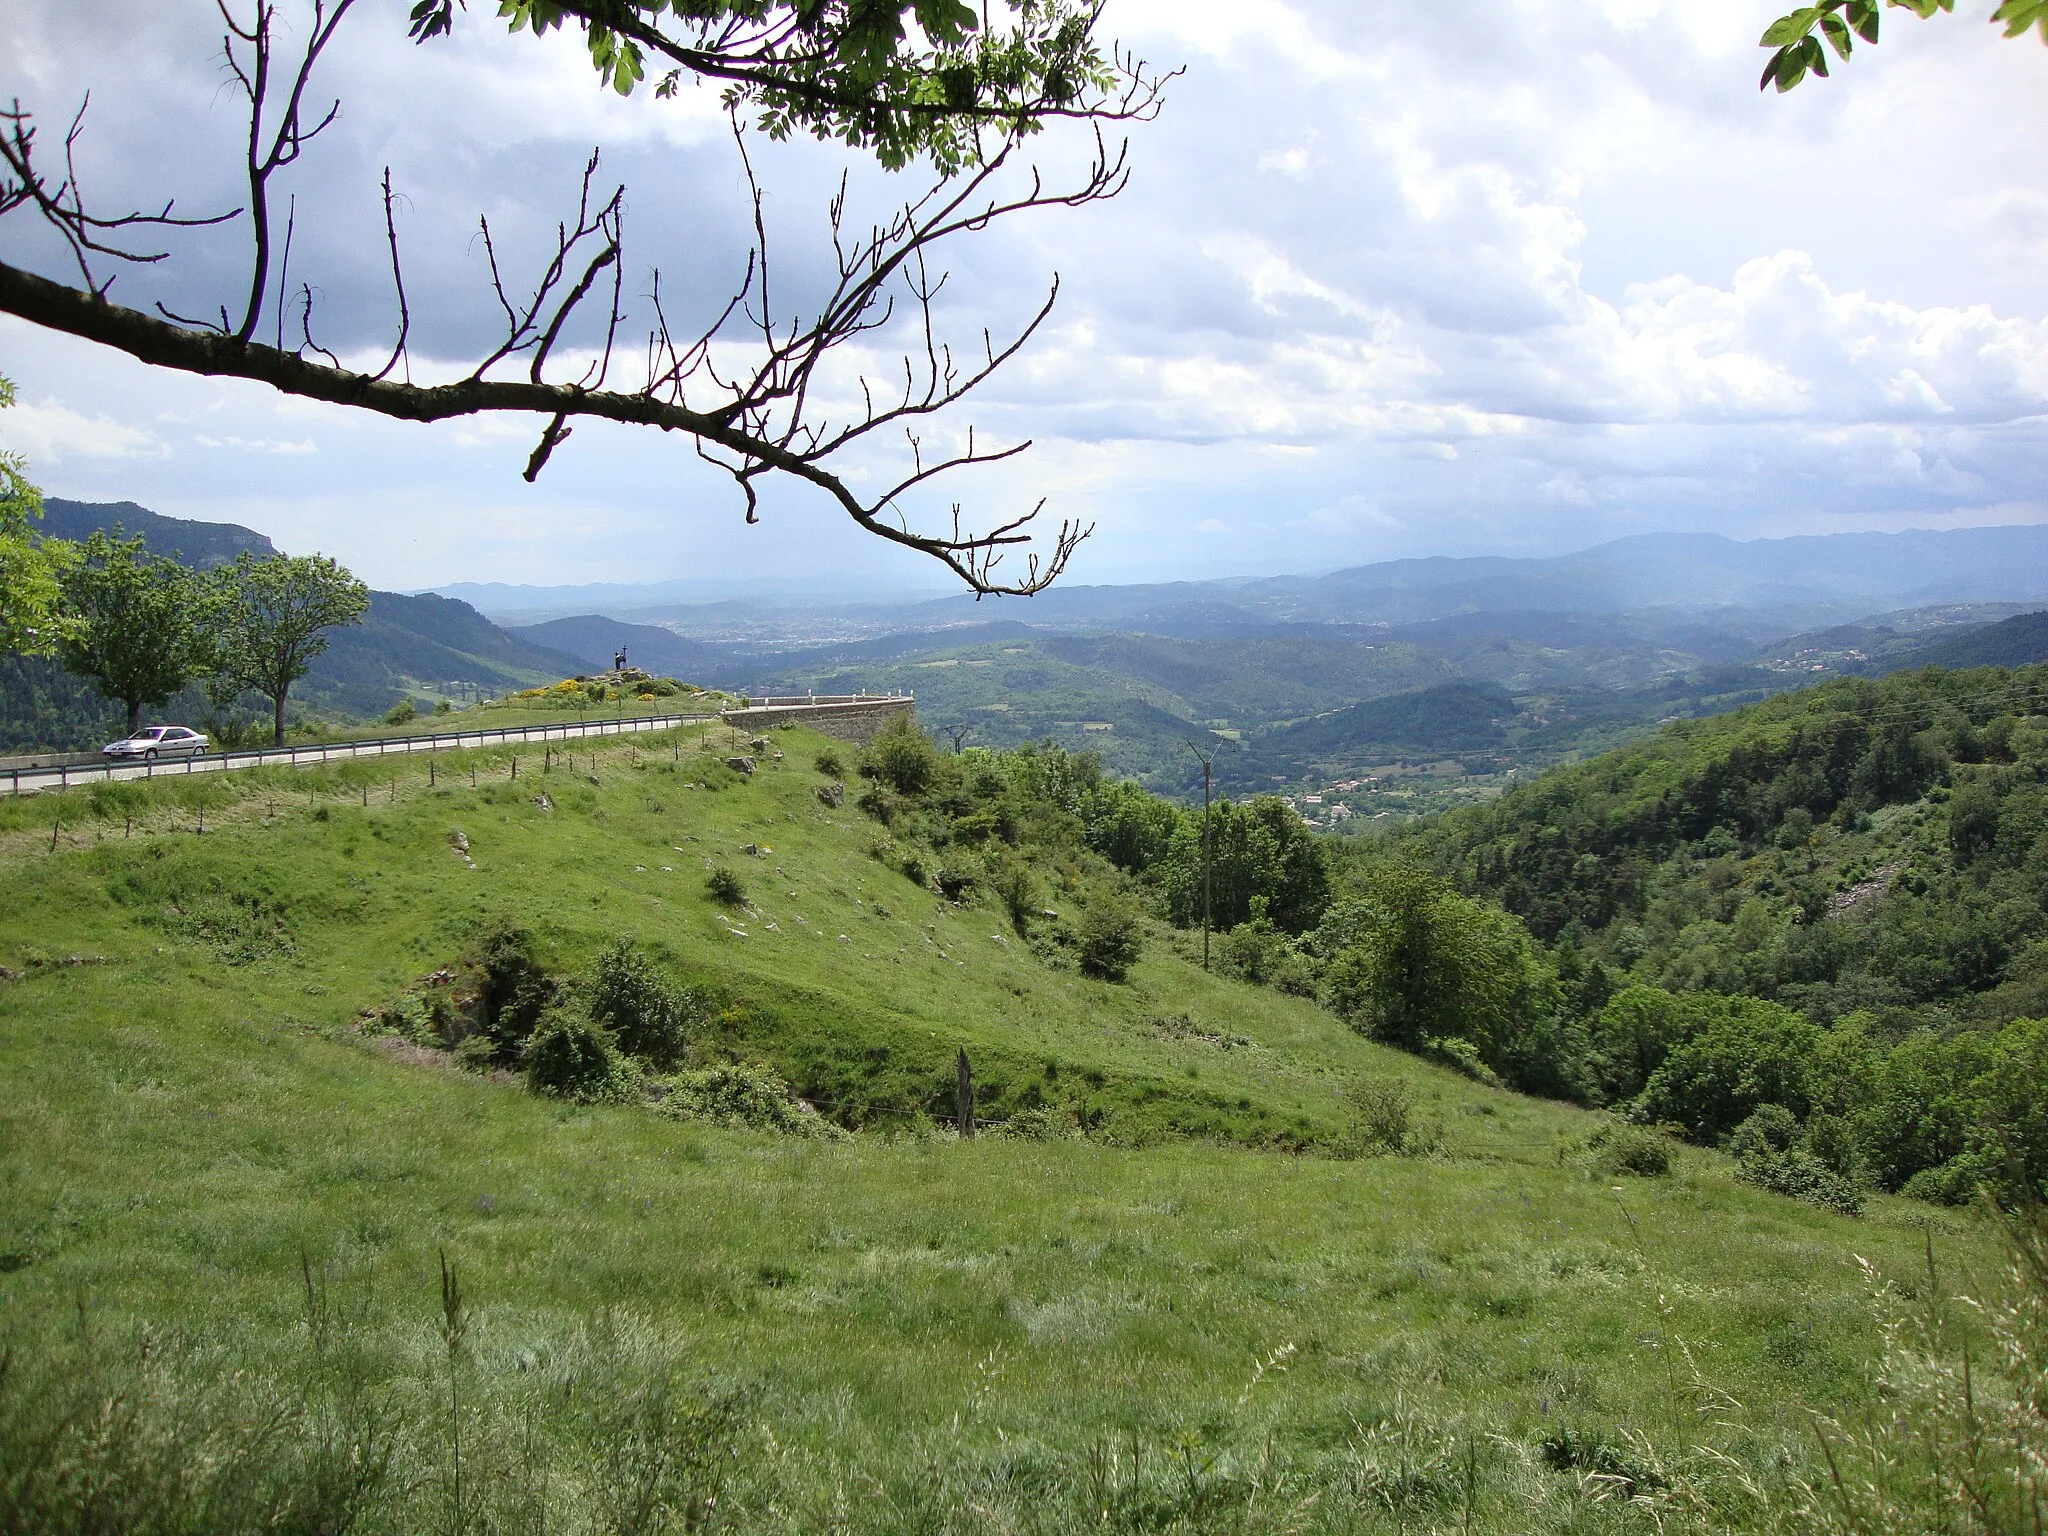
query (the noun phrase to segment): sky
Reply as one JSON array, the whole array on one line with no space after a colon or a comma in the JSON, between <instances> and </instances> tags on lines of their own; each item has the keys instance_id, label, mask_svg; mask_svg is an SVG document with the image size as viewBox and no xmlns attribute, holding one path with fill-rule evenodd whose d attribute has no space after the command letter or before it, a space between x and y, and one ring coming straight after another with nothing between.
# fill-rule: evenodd
<instances>
[{"instance_id":1,"label":"sky","mask_svg":"<svg viewBox=\"0 0 2048 1536\"><path fill-rule=\"evenodd\" d=\"M1780 7L1739 0L1492 0L1108 0L1102 31L1156 64L1179 68L1157 120L1130 130L1130 188L1107 205L1033 212L953 245L937 319L967 349L1029 316L1058 274L1054 314L1013 362L925 434L925 444L1032 441L1027 454L944 481L911 509L920 525L1000 521L1032 506L1095 526L1067 579L1114 582L1323 570L1408 555L1553 554L1636 532L1703 529L1737 537L2048 521L2048 48L1999 38L1982 0L1927 23L1889 9L1882 46L1786 96L1758 93L1759 35ZM736 488L672 435L585 423L532 486L520 479L537 427L525 418L410 425L176 373L0 318L0 368L20 393L0 432L50 494L251 525L291 551L331 553L379 588L718 579L850 592L945 587L944 571L862 533L810 487L773 486L749 527ZM679 313L709 314L744 270L752 216L727 126L710 92L622 100L601 89L573 38L510 37L476 4L449 41L410 45L401 0L360 0L314 87L343 113L279 181L297 205L292 284L312 286L316 337L351 363L388 354L395 318L378 183L391 168L413 325L409 358L416 379L455 377L490 345L495 308L476 220L486 215L508 271L532 272L594 146L602 188L627 187L626 298L643 326L653 268ZM239 117L210 0L0 0L0 93L35 111L51 146L90 89L77 163L99 206L236 207ZM822 144L755 145L781 294L800 303L824 271L827 202L844 169L856 223L922 188ZM247 287L245 223L177 237L171 261L122 273L115 299L209 314ZM822 408L843 417L860 385L900 369L901 328L878 332L824 380ZM0 259L62 276L61 256L23 210L0 219ZM843 465L855 488L879 486L906 455L901 439L857 445ZM1072 174L1085 146L1057 132L1036 146L1050 177Z\"/></svg>"}]
</instances>

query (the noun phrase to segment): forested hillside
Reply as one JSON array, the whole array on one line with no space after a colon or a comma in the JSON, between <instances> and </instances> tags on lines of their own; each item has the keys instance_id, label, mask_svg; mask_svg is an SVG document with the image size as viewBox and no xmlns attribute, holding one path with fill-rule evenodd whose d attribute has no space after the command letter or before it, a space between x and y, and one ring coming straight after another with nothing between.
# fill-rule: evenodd
<instances>
[{"instance_id":1,"label":"forested hillside","mask_svg":"<svg viewBox=\"0 0 2048 1536\"><path fill-rule=\"evenodd\" d=\"M2048 667L1956 673L1930 669L1876 682L1842 681L1708 720L1676 722L1641 744L1551 774L1486 806L1456 813L1408 835L1403 846L1470 892L1502 903L1544 941L1567 940L1608 965L1671 984L1777 996L1829 1015L1865 1008L1917 1017L1927 1011L2010 1018L2046 984L2041 900L2048 869L2041 801L2048 760Z\"/></svg>"}]
</instances>

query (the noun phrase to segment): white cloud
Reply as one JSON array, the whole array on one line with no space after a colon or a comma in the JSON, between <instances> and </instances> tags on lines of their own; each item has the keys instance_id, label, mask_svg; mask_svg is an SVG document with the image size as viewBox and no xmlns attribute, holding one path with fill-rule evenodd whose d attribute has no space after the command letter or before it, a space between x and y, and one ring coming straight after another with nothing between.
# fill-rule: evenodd
<instances>
[{"instance_id":1,"label":"white cloud","mask_svg":"<svg viewBox=\"0 0 2048 1536\"><path fill-rule=\"evenodd\" d=\"M2048 173L2033 150L2048 134L2042 55L1963 19L1889 20L1884 46L1783 99L1754 91L1772 0L1538 0L1366 8L1350 0L1118 0L1105 21L1149 57L1189 65L1159 121L1133 136L1134 188L1115 204L999 230L958 250L940 318L972 346L989 316L1024 312L1055 268L1065 280L1055 319L969 409L924 428L928 445L960 441L966 421L1033 453L934 493L975 513L1034 504L1101 522L1080 574L1170 572L1196 530L1210 568L1261 568L1447 549L1561 547L1647 526L1713 527L1738 534L2048 515L2037 469L2048 444ZM650 576L713 557L731 569L890 560L797 488L775 500L765 529L738 533L731 489L663 435L584 427L535 488L518 481L535 424L480 418L429 429L363 422L341 409L137 370L0 331L5 366L38 404L0 415L0 438L27 449L74 489L187 509L235 502L349 558L410 564L419 581L513 573L559 580ZM411 200L403 216L421 379L452 376L484 321L475 215L532 257L595 140L628 183L635 293L660 254L680 295L722 295L744 242L744 203L706 92L673 106L598 91L573 38L509 40L478 10L449 42L418 50L387 20L361 24L337 62L350 110L296 185L340 196L333 221L303 225L304 260L341 345L368 356L391 319L374 180L387 160ZM136 89L108 103L88 158L114 195L225 129L206 7L108 0L113 22L83 25L71 0L17 0L20 78L52 106L117 52ZM771 215L808 240L841 157L832 147L793 143L768 152ZM839 420L859 401L859 377L900 378L892 336L876 335L819 377L819 397ZM233 257L210 248L193 309L232 291ZM848 476L882 484L901 442L853 454ZM791 236L789 292L815 281L815 248ZM905 181L857 173L854 198L881 207Z\"/></svg>"},{"instance_id":2,"label":"white cloud","mask_svg":"<svg viewBox=\"0 0 2048 1536\"><path fill-rule=\"evenodd\" d=\"M89 416L49 398L38 401L21 401L0 415L0 444L25 455L35 464L61 464L74 459L138 459L167 457L170 449L150 430L102 415Z\"/></svg>"}]
</instances>

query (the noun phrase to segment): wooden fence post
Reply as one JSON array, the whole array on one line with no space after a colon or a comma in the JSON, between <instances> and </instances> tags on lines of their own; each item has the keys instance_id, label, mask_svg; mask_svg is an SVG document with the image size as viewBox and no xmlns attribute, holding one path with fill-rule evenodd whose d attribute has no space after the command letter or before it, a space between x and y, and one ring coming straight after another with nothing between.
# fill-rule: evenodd
<instances>
[{"instance_id":1,"label":"wooden fence post","mask_svg":"<svg viewBox=\"0 0 2048 1536\"><path fill-rule=\"evenodd\" d=\"M973 1139L976 1133L975 1125L973 1084L968 1056L963 1048L959 1051L956 1063L956 1128L961 1139Z\"/></svg>"}]
</instances>

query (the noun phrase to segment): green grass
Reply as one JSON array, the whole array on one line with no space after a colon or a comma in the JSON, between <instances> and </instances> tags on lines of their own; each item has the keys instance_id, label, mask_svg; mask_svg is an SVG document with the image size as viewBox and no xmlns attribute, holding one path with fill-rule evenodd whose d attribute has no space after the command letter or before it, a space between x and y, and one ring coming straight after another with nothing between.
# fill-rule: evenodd
<instances>
[{"instance_id":1,"label":"green grass","mask_svg":"<svg viewBox=\"0 0 2048 1536\"><path fill-rule=\"evenodd\" d=\"M1613 1446L1674 1521L1698 1488L1734 1523L1766 1520L1709 1446L1770 1488L1812 1445L1804 1413L1856 1405L1877 1349L1854 1256L1910 1272L1933 1225L1938 1253L1976 1264L1989 1249L1959 1217L1885 1199L1856 1222L1740 1186L1717 1156L1684 1149L1672 1178L1595 1180L1561 1152L1597 1123L1584 1113L1487 1089L1361 1040L1306 1002L1208 977L1161 931L1124 987L1049 968L988 909L949 907L869 855L881 829L814 798L816 737L776 732L788 758L745 783L707 765L690 733L602 747L545 776L501 749L417 763L271 771L0 804L0 1039L0 1325L29 1379L123 1380L147 1335L192 1400L306 1377L308 1338L346 1337L353 1381L403 1424L383 1527L462 1526L443 1421L471 1424L472 1492L509 1529L553 1499L573 1525L603 1501L592 1447L633 1443L591 1404L646 1401L648 1373L677 1373L701 1404L740 1391L721 1521L756 1529L1416 1529L1647 1530L1647 1513L1544 1461L1539 1442ZM478 918L514 913L570 971L623 934L726 1003L704 1055L764 1060L863 1133L839 1142L785 1140L534 1098L520 1084L417 1063L350 1027L360 1013L455 956ZM1316 1151L1345 1129L1344 1087L1361 1076L1402 1079L1443 1139L1435 1155L1342 1160ZM1093 1140L962 1142L926 1129L964 1046L993 1116L1042 1099L1085 1114ZM454 1262L471 1318L449 1411L438 1273ZM755 904L728 919L703 886L709 864L738 868ZM1659 1490L1629 1430L1670 1460Z\"/></svg>"}]
</instances>

